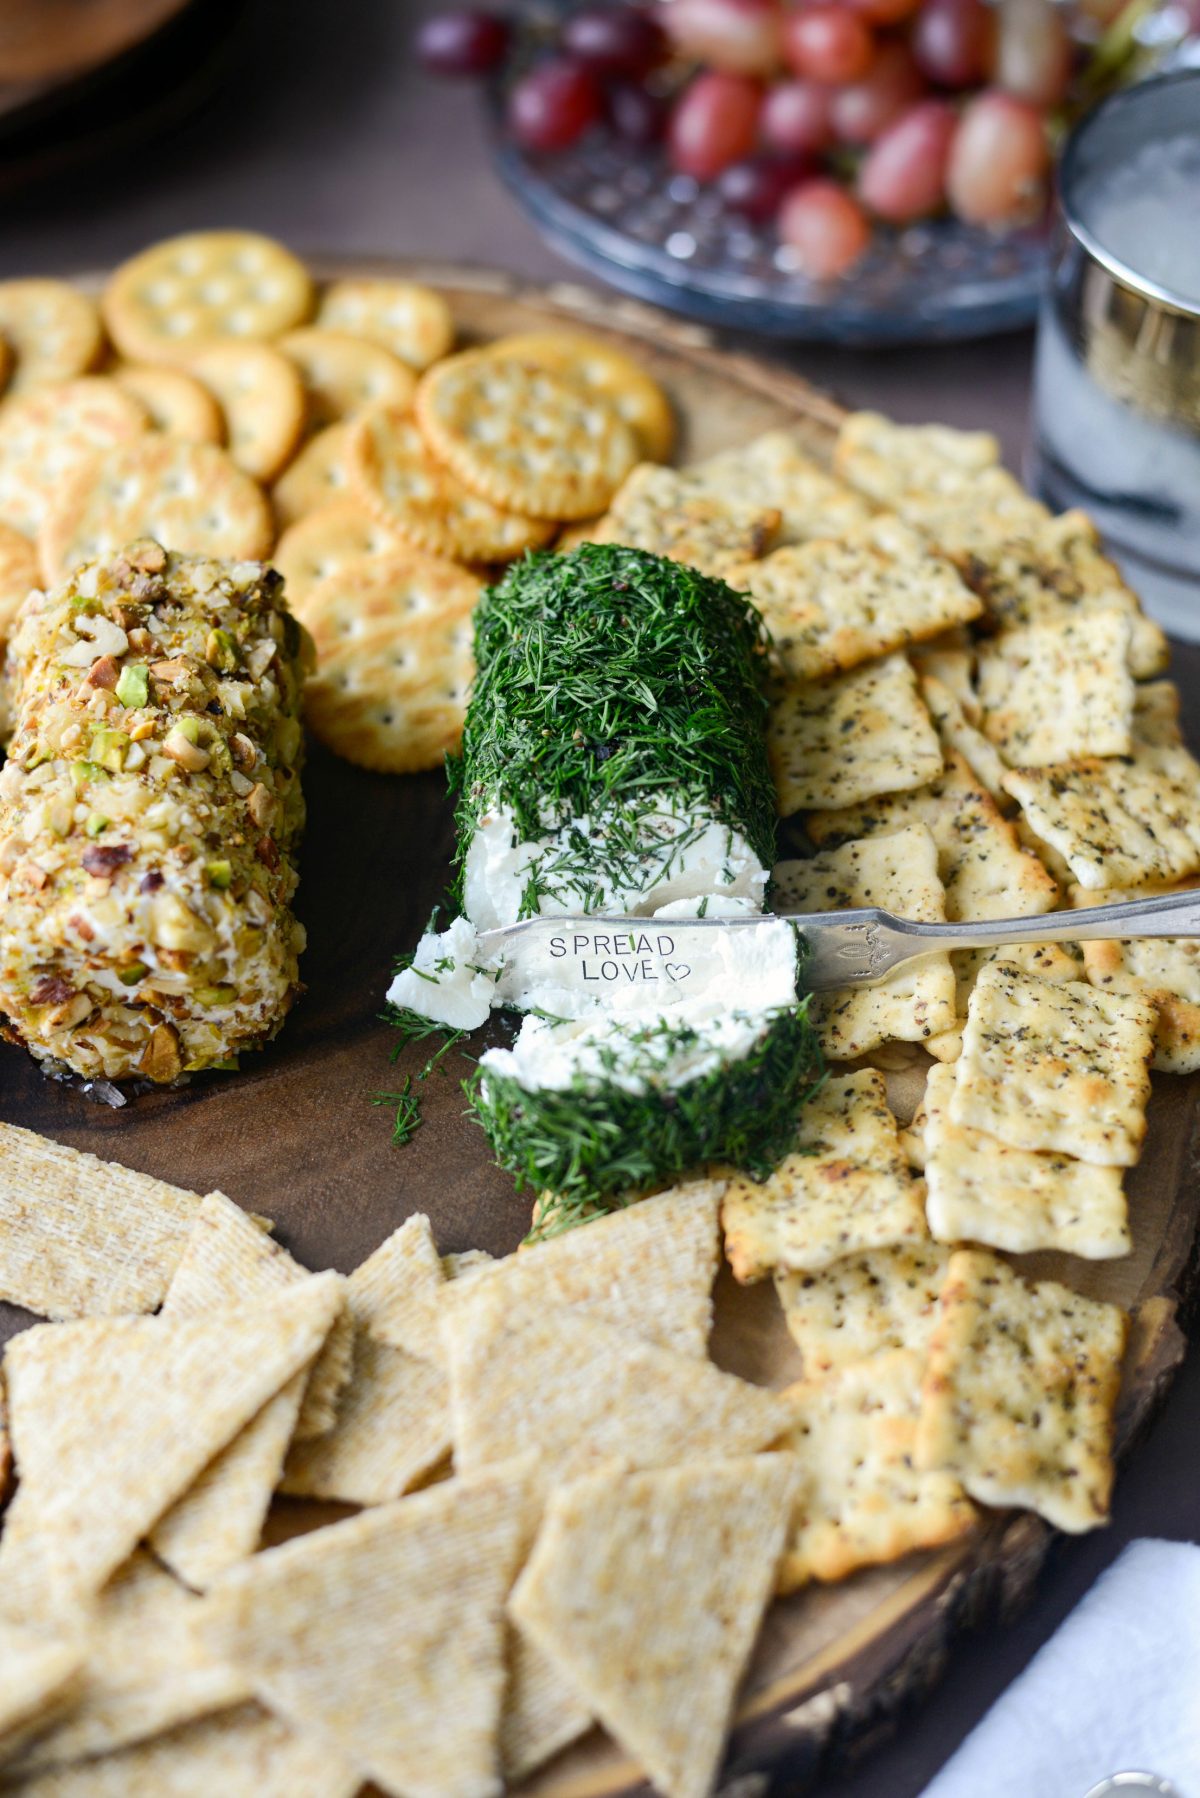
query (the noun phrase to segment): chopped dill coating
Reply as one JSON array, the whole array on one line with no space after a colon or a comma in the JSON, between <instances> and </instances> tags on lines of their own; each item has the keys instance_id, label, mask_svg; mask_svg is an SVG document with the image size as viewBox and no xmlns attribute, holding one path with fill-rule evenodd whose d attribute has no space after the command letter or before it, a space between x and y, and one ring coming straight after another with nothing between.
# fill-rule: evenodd
<instances>
[{"instance_id":1,"label":"chopped dill coating","mask_svg":"<svg viewBox=\"0 0 1200 1798\"><path fill-rule=\"evenodd\" d=\"M480 1067L465 1084L473 1113L487 1133L497 1164L514 1177L517 1188L552 1193L553 1231L569 1228L598 1211L620 1208L644 1192L708 1161L728 1162L755 1179L765 1179L794 1146L802 1104L823 1077L823 1062L806 1001L764 1017L761 1033L747 1054L676 1088L652 1085L636 1093L608 1081L597 1087L580 1078L564 1089L525 1090L513 1077ZM659 1028L669 1035L674 1027L664 1021Z\"/></svg>"},{"instance_id":2,"label":"chopped dill coating","mask_svg":"<svg viewBox=\"0 0 1200 1798\"><path fill-rule=\"evenodd\" d=\"M634 842L650 796L666 794L681 811L696 807L742 835L766 868L775 860L775 803L765 744L768 635L752 603L720 580L658 556L614 545L584 545L570 553L529 555L486 592L476 612L475 649L477 671L459 758L450 762L450 781L456 795L460 869L481 812L500 804L512 810L520 838L532 842L558 821L603 816L609 842L594 853L611 857L623 835ZM538 894L531 892L526 910L536 911Z\"/></svg>"}]
</instances>

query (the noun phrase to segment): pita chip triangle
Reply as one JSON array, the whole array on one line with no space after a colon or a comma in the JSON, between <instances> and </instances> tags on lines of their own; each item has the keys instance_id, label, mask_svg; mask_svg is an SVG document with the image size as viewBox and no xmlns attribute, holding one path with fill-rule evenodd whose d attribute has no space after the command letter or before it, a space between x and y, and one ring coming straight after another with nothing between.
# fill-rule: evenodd
<instances>
[{"instance_id":1,"label":"pita chip triangle","mask_svg":"<svg viewBox=\"0 0 1200 1798\"><path fill-rule=\"evenodd\" d=\"M254 1552L298 1417L310 1373L305 1369L293 1376L202 1471L195 1483L157 1523L150 1540L157 1554L188 1584L202 1591L221 1570ZM214 1191L204 1198L167 1293L162 1315L171 1318L197 1317L228 1306L258 1303L313 1277L223 1194Z\"/></svg>"},{"instance_id":2,"label":"pita chip triangle","mask_svg":"<svg viewBox=\"0 0 1200 1798\"><path fill-rule=\"evenodd\" d=\"M570 1306L667 1348L698 1357L705 1356L712 1319L711 1291L719 1259L717 1211L725 1183L702 1179L681 1185L590 1222L586 1230L573 1230L483 1267L469 1280L448 1282L440 1298L443 1318L456 1319L471 1308L484 1292L501 1295L510 1317L543 1315L550 1306Z\"/></svg>"},{"instance_id":3,"label":"pita chip triangle","mask_svg":"<svg viewBox=\"0 0 1200 1798\"><path fill-rule=\"evenodd\" d=\"M790 1455L775 1454L632 1474L601 1472L553 1492L537 1542L509 1601L516 1623L574 1684L577 1692L666 1798L706 1798L716 1775L737 1691L774 1585L795 1489L796 1467Z\"/></svg>"},{"instance_id":4,"label":"pita chip triangle","mask_svg":"<svg viewBox=\"0 0 1200 1798\"><path fill-rule=\"evenodd\" d=\"M658 1466L728 1454L751 1454L775 1441L793 1422L793 1413L777 1394L580 1312L551 1307L535 1318L526 1311L511 1319L501 1290L486 1276L478 1281L488 1302L443 1325L449 1360L455 1465L464 1474L518 1455L536 1455L535 1480L573 1479L612 1459L633 1466Z\"/></svg>"},{"instance_id":5,"label":"pita chip triangle","mask_svg":"<svg viewBox=\"0 0 1200 1798\"><path fill-rule=\"evenodd\" d=\"M60 1611L91 1598L200 1472L287 1381L314 1358L344 1300L339 1276L324 1273L257 1307L240 1306L194 1318L126 1317L37 1326L12 1339L5 1358L12 1435L20 1481L0 1541L0 1603L13 1615Z\"/></svg>"},{"instance_id":6,"label":"pita chip triangle","mask_svg":"<svg viewBox=\"0 0 1200 1798\"><path fill-rule=\"evenodd\" d=\"M206 1599L198 1630L210 1654L245 1671L263 1701L296 1726L314 1729L366 1777L397 1798L491 1798L500 1791L498 1728L504 1686L505 1599L537 1515L523 1469L508 1468L472 1481L455 1479L258 1554L220 1578Z\"/></svg>"}]
</instances>

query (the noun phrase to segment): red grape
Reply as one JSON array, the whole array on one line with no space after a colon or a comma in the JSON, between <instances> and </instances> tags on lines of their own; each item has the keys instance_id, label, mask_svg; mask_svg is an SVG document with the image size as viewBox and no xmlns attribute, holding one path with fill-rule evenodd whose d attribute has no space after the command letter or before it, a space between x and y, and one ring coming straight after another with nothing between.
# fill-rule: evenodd
<instances>
[{"instance_id":1,"label":"red grape","mask_svg":"<svg viewBox=\"0 0 1200 1798\"><path fill-rule=\"evenodd\" d=\"M920 68L929 80L942 87L957 89L978 85L984 78L990 64L994 34L994 9L980 0L927 0L914 24L912 39L913 52Z\"/></svg>"},{"instance_id":2,"label":"red grape","mask_svg":"<svg viewBox=\"0 0 1200 1798\"><path fill-rule=\"evenodd\" d=\"M950 152L946 183L951 206L959 217L972 224L1008 223L1039 210L1050 158L1043 117L1035 107L1008 94L993 90L974 97L965 108Z\"/></svg>"},{"instance_id":3,"label":"red grape","mask_svg":"<svg viewBox=\"0 0 1200 1798\"><path fill-rule=\"evenodd\" d=\"M884 42L880 46L870 69L861 81L846 85L833 92L830 104L830 117L835 136L845 144L864 145L873 142L890 124L917 101L925 91L922 79L907 45L899 42Z\"/></svg>"},{"instance_id":4,"label":"red grape","mask_svg":"<svg viewBox=\"0 0 1200 1798\"><path fill-rule=\"evenodd\" d=\"M673 0L661 13L665 29L680 52L705 63L722 72L751 75L771 75L781 64L781 14L774 0Z\"/></svg>"},{"instance_id":5,"label":"red grape","mask_svg":"<svg viewBox=\"0 0 1200 1798\"><path fill-rule=\"evenodd\" d=\"M717 180L718 191L729 210L743 215L756 222L765 223L776 216L785 197L809 171L801 158L756 157L728 166Z\"/></svg>"},{"instance_id":6,"label":"red grape","mask_svg":"<svg viewBox=\"0 0 1200 1798\"><path fill-rule=\"evenodd\" d=\"M667 100L635 82L620 81L609 84L605 97L606 113L616 135L634 146L645 147L660 141L665 134L669 110Z\"/></svg>"},{"instance_id":7,"label":"red grape","mask_svg":"<svg viewBox=\"0 0 1200 1798\"><path fill-rule=\"evenodd\" d=\"M563 28L561 42L563 49L603 75L642 76L663 58L666 46L664 34L658 24L645 13L628 5L588 7L570 16Z\"/></svg>"},{"instance_id":8,"label":"red grape","mask_svg":"<svg viewBox=\"0 0 1200 1798\"><path fill-rule=\"evenodd\" d=\"M828 87L813 81L794 79L781 82L768 89L763 105L760 126L764 140L774 148L788 153L813 154L825 150L831 139L831 109L837 97Z\"/></svg>"},{"instance_id":9,"label":"red grape","mask_svg":"<svg viewBox=\"0 0 1200 1798\"><path fill-rule=\"evenodd\" d=\"M957 122L954 109L945 101L927 100L916 105L891 125L872 145L859 171L859 193L869 208L880 217L894 223L907 223L938 211L944 201L946 164Z\"/></svg>"},{"instance_id":10,"label":"red grape","mask_svg":"<svg viewBox=\"0 0 1200 1798\"><path fill-rule=\"evenodd\" d=\"M778 229L782 239L796 251L801 272L820 281L843 273L859 260L870 244L870 226L860 206L846 190L830 179L816 179L802 184L787 195L780 213Z\"/></svg>"},{"instance_id":11,"label":"red grape","mask_svg":"<svg viewBox=\"0 0 1200 1798\"><path fill-rule=\"evenodd\" d=\"M898 23L910 17L920 6L922 0L841 0L845 5L872 24L885 26Z\"/></svg>"},{"instance_id":12,"label":"red grape","mask_svg":"<svg viewBox=\"0 0 1200 1798\"><path fill-rule=\"evenodd\" d=\"M1063 99L1069 83L1073 56L1071 40L1061 10L1050 0L1006 0L998 10L997 38L992 75L997 85L1019 98L1043 108L1055 106Z\"/></svg>"},{"instance_id":13,"label":"red grape","mask_svg":"<svg viewBox=\"0 0 1200 1798\"><path fill-rule=\"evenodd\" d=\"M871 62L874 46L870 31L859 17L841 4L812 4L789 15L784 26L784 51L790 65L797 75L832 84L857 80L865 74Z\"/></svg>"},{"instance_id":14,"label":"red grape","mask_svg":"<svg viewBox=\"0 0 1200 1798\"><path fill-rule=\"evenodd\" d=\"M754 145L762 96L758 83L741 76L710 71L698 74L677 102L668 127L668 149L674 168L701 181L713 180L727 166L748 156Z\"/></svg>"},{"instance_id":15,"label":"red grape","mask_svg":"<svg viewBox=\"0 0 1200 1798\"><path fill-rule=\"evenodd\" d=\"M472 76L489 72L504 57L509 39L508 25L494 13L471 9L462 9L439 13L425 21L417 34L415 48L419 60L428 71L440 76Z\"/></svg>"},{"instance_id":16,"label":"red grape","mask_svg":"<svg viewBox=\"0 0 1200 1798\"><path fill-rule=\"evenodd\" d=\"M513 86L508 103L508 122L513 135L524 148L536 152L559 151L573 144L601 115L601 94L591 73L581 63L565 57L552 57L536 65Z\"/></svg>"}]
</instances>

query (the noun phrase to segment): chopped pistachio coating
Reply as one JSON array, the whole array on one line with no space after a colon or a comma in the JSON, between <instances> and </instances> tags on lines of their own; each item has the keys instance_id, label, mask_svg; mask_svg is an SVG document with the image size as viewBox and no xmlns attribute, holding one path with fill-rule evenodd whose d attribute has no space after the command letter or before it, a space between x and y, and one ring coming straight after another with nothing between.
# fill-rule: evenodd
<instances>
[{"instance_id":1,"label":"chopped pistachio coating","mask_svg":"<svg viewBox=\"0 0 1200 1798\"><path fill-rule=\"evenodd\" d=\"M52 592L31 595L14 629L5 676L14 729L0 783L0 1005L10 1034L39 1058L90 1078L173 1080L188 1072L229 1061L275 1034L296 995L303 931L290 909L297 881L293 858L302 828L300 693L307 661L307 636L285 608L280 577L259 562L229 564L170 553L146 539L105 561L88 563Z\"/></svg>"}]
</instances>

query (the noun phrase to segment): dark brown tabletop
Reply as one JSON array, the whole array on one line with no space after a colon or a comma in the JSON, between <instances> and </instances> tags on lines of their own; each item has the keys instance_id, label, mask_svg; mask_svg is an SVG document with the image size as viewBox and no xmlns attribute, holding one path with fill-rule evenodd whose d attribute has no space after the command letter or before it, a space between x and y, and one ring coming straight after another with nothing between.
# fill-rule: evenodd
<instances>
[{"instance_id":1,"label":"dark brown tabletop","mask_svg":"<svg viewBox=\"0 0 1200 1798\"><path fill-rule=\"evenodd\" d=\"M434 0L252 0L226 77L203 109L189 116L167 140L75 172L23 199L7 199L0 243L0 276L66 271L111 263L158 236L187 228L239 224L275 233L301 250L395 254L490 264L536 279L576 278L540 241L490 172L479 108L470 90L431 85L415 70L407 48L415 23ZM1200 1355L1193 1355L1175 1384L1161 1417L1117 1487L1112 1528L1057 1548L1031 1608L1018 1620L963 1637L933 1698L856 1771L826 1787L831 1798L913 1798L1126 1541L1146 1534L1200 1541ZM869 404L908 420L932 419L995 430L1016 469L1024 449L1031 343L1026 334L980 344L871 353L743 342L762 354L779 355L851 404ZM1178 649L1175 668L1194 745L1200 744L1200 649Z\"/></svg>"}]
</instances>

